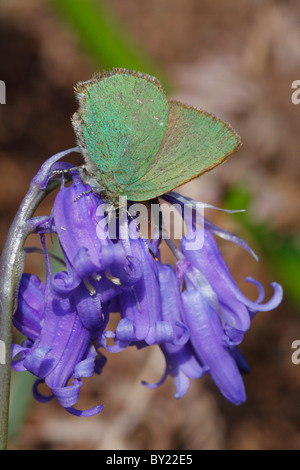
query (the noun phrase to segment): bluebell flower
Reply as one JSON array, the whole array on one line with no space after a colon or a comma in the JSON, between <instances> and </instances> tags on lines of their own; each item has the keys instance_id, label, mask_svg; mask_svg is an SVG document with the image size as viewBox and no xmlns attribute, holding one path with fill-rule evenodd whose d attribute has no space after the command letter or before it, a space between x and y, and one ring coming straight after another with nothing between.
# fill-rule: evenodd
<instances>
[{"instance_id":1,"label":"bluebell flower","mask_svg":"<svg viewBox=\"0 0 300 470\"><path fill-rule=\"evenodd\" d=\"M244 240L216 226L203 216L203 228L196 228L197 203L172 191L162 197L168 202L183 207L189 205L189 227L193 229L182 238L178 249L170 240L166 241L174 256L174 266L162 263L160 253L161 237L148 241L140 234L133 216L123 208L123 216L116 219L117 231L113 237L106 223L109 217L104 199L82 180L80 172L64 162L60 167L70 172L71 184L66 184L63 176L60 190L56 196L52 212L49 216L30 219L28 223L34 233L40 234L45 257L47 276L44 284L36 275L23 274L19 287L17 308L14 317L14 326L27 337L22 345L14 344L12 365L17 371L28 370L37 377L34 389L36 399L45 402L55 397L66 410L79 416L89 416L102 411L102 404L83 411L76 408L83 377L90 377L95 373L101 373L106 360L105 352L118 353L128 347L144 348L158 345L165 360L165 370L161 379L155 384L143 383L150 388L160 386L169 375L174 379L175 397L179 398L187 393L191 379L198 379L204 375L209 375L226 399L236 405L243 403L247 397L241 373L249 368L239 348L256 312L272 310L282 301L282 287L273 282L274 293L271 299L264 303L264 291L260 283L250 278L246 279L258 287L257 301L250 301L237 286L220 252L215 237L220 237L237 244L255 256ZM64 270L52 274L45 242L45 235L57 236L61 247ZM121 315L115 331L110 331L107 326L111 315ZM45 186L57 164L57 158L52 157L54 166L49 165L43 181ZM41 394L39 386L44 381L51 391L47 396ZM107 338L113 338L113 345Z\"/></svg>"},{"instance_id":2,"label":"bluebell flower","mask_svg":"<svg viewBox=\"0 0 300 470\"><path fill-rule=\"evenodd\" d=\"M63 252L67 268L67 272L58 274L53 277L53 288L66 294L79 285L82 280L101 275L104 280L107 275L116 276L128 283L135 282L141 275L141 269L135 258L128 255L120 240L111 240L106 225L100 234L101 222L105 217L104 201L98 195L91 191L90 186L83 183L76 172L73 176L73 182L71 186L61 188L55 200L53 210L53 228L56 232Z\"/></svg>"},{"instance_id":3,"label":"bluebell flower","mask_svg":"<svg viewBox=\"0 0 300 470\"><path fill-rule=\"evenodd\" d=\"M103 406L97 406L89 410L83 411L78 410L73 407L77 402L80 389L82 385L81 378L93 376L94 371L99 371L99 365L103 363L103 358L99 356L92 344L92 332L83 325L76 309L76 305L73 295L63 298L54 293L49 284L45 286L36 276L24 274L21 280L18 299L18 307L14 316L14 324L20 332L28 337L22 346L14 345L13 350L13 360L12 364L15 370L28 370L38 378L34 388L35 399L44 402L56 397L61 405L71 413L81 416L88 416L100 412ZM44 381L52 391L52 395L44 396L39 393L37 385ZM72 385L67 384L72 377Z\"/></svg>"},{"instance_id":4,"label":"bluebell flower","mask_svg":"<svg viewBox=\"0 0 300 470\"><path fill-rule=\"evenodd\" d=\"M23 275L19 288L18 307L14 317L14 324L28 338L21 348L17 344L13 349L13 366L18 370L28 370L39 378L38 383L43 380L52 391L51 400L54 396L70 413L87 416L101 411L102 407L97 406L90 410L84 411L76 410L73 406L77 402L80 389L82 385L80 378L91 376L99 370L99 364L103 364L103 355L98 359L94 344L104 329L108 320L108 306L111 300L121 292L120 283L111 282L116 271L119 278L126 281L126 285L136 281L141 275L141 270L134 257L127 256L120 241L112 242L105 232L97 236L98 223L97 208L105 203L96 194L89 192L89 188L80 179L78 173L73 173L73 185L67 187L63 185L57 195L51 216L43 226L39 224L36 228L37 233L43 234L48 231L57 234L63 254L66 270L52 275L46 250L47 280L45 285L35 276ZM40 394L36 385L33 393L38 400L45 401L49 400ZM67 384L73 378L72 385Z\"/></svg>"},{"instance_id":5,"label":"bluebell flower","mask_svg":"<svg viewBox=\"0 0 300 470\"><path fill-rule=\"evenodd\" d=\"M178 398L182 397L188 390L191 378L196 379L201 377L207 372L207 368L202 365L196 355L190 341L190 330L184 322L182 307L180 297L180 290L178 286L178 282L174 268L171 265L159 263L158 267L161 301L161 311L157 313L163 321L172 325L174 333L172 340L166 341L159 345L164 355L166 363L165 371L160 381L154 384L144 383L148 388L155 388L163 383L169 374L174 380L176 390L175 397Z\"/></svg>"},{"instance_id":6,"label":"bluebell flower","mask_svg":"<svg viewBox=\"0 0 300 470\"><path fill-rule=\"evenodd\" d=\"M245 332L249 329L251 321L257 311L267 311L276 307L282 298L282 290L280 285L273 283L274 295L267 303L261 304L264 295L262 286L256 281L249 278L247 280L257 285L259 293L257 301L253 302L246 298L235 283L212 235L208 230L204 230L205 236L203 248L197 250L193 249L189 250L188 245L192 243L191 238L183 237L181 244L182 252L173 247L175 256L177 257L176 272L172 266L159 264L161 299L162 305L161 318L170 323L175 322L177 326L177 334L186 340L167 341L160 345L166 361L166 370L161 380L155 384L143 383L149 387L158 387L170 374L174 379L176 391L175 397L179 398L187 392L191 378L198 378L206 374L210 375L224 396L235 405L239 405L245 401L246 395L241 373L250 369L238 347L242 340ZM188 342L182 332L182 324L189 331Z\"/></svg>"}]
</instances>

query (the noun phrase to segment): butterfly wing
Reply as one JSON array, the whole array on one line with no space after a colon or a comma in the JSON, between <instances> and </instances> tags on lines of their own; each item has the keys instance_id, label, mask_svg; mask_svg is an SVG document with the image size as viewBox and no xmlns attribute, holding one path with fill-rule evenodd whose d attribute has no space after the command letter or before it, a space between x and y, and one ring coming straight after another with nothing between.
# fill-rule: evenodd
<instances>
[{"instance_id":1,"label":"butterfly wing","mask_svg":"<svg viewBox=\"0 0 300 470\"><path fill-rule=\"evenodd\" d=\"M126 195L128 199L134 201L151 199L171 190L208 171L222 162L241 146L241 142L239 137L229 124L224 122L212 114L190 107L175 101L169 101L169 113L168 126L157 154L146 174L126 188Z\"/></svg>"},{"instance_id":2,"label":"butterfly wing","mask_svg":"<svg viewBox=\"0 0 300 470\"><path fill-rule=\"evenodd\" d=\"M123 69L115 69L111 72L102 74L87 82L79 83L76 90L80 106L78 112L72 117L72 123L85 159L88 172L97 178L108 189L113 193L122 193L127 186L138 179L145 173L155 157L159 149L167 127L169 110L168 101L160 84L155 78L145 74Z\"/></svg>"}]
</instances>

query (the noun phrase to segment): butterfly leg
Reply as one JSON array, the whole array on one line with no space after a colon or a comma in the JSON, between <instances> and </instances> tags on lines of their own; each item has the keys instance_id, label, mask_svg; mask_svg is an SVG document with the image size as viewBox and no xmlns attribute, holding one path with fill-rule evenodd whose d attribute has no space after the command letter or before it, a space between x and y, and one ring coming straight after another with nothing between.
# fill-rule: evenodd
<instances>
[{"instance_id":1,"label":"butterfly leg","mask_svg":"<svg viewBox=\"0 0 300 470\"><path fill-rule=\"evenodd\" d=\"M152 250L147 243L141 231L136 222L134 215L130 211L130 206L127 210L126 208L125 210L131 219L135 224L139 235L139 238L141 238L146 248L149 252L151 256L156 260L154 261L158 261L158 259L154 252ZM149 223L153 226L153 222L147 218L143 217L141 213L139 216L140 217L148 223ZM118 209L120 210L121 208L119 207Z\"/></svg>"},{"instance_id":2,"label":"butterfly leg","mask_svg":"<svg viewBox=\"0 0 300 470\"><path fill-rule=\"evenodd\" d=\"M79 199L84 195L89 194L94 192L94 190L93 189L89 189L91 190L84 191L77 196L74 200L75 203L78 199Z\"/></svg>"}]
</instances>

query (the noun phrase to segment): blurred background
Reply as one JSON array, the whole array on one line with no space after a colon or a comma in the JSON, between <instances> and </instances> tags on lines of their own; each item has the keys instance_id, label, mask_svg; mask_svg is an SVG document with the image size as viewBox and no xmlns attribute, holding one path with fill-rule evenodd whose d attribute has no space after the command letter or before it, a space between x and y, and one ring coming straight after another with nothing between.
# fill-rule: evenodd
<instances>
[{"instance_id":1,"label":"blurred background","mask_svg":"<svg viewBox=\"0 0 300 470\"><path fill-rule=\"evenodd\" d=\"M102 375L85 380L78 405L81 409L104 403L103 413L91 418L72 417L54 401L44 405L33 401L31 394L32 377L25 373L13 374L12 381L9 449L164 449L168 450L211 449L300 449L300 366L291 362L291 343L300 337L300 253L299 230L300 212L299 161L300 139L300 107L291 102L292 82L300 78L300 5L298 0L223 0L25 0L0 0L0 79L6 83L6 104L0 104L0 175L1 247L19 205L27 191L30 181L46 158L76 144L69 117L78 109L72 89L77 82L89 79L94 72L118 66L140 70L159 77L171 97L214 113L232 124L243 139L243 147L228 162L179 189L184 194L223 208L247 209L247 213L230 215L208 210L206 216L215 223L242 236L260 257L259 264L238 247L225 242L220 244L224 256L237 282L245 294L254 299L256 292L243 281L246 276L253 276L265 286L267 296L272 295L271 281L282 282L285 293L284 301L274 312L258 313L241 347L253 372L244 377L248 398L244 405L237 407L227 403L208 377L192 382L188 394L178 401L174 398L174 387L171 377L158 390L149 390L141 385L141 380L158 381L164 369L164 359L154 347L144 351L129 350L109 357ZM26 262L26 271L41 272L41 256L31 254ZM49 196L39 210L41 214L49 214L53 200ZM75 155L70 161L77 163Z\"/></svg>"}]
</instances>

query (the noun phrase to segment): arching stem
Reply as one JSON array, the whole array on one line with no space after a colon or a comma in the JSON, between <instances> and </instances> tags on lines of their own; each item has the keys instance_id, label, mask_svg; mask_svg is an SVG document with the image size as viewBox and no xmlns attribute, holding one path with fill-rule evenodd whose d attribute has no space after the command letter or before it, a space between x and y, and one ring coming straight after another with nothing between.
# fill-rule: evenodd
<instances>
[{"instance_id":1,"label":"arching stem","mask_svg":"<svg viewBox=\"0 0 300 470\"><path fill-rule=\"evenodd\" d=\"M60 178L55 178L49 181L50 174L50 170L55 163L61 158L67 154L78 150L75 148L60 153L52 157L46 161L32 181L28 192L22 202L11 226L0 259L0 449L4 451L7 447L8 423L11 366L12 334L13 316L16 298L19 282L23 272L25 254L24 251L24 244L29 234L35 230L35 224L30 220L41 202L48 194L60 185Z\"/></svg>"}]
</instances>

